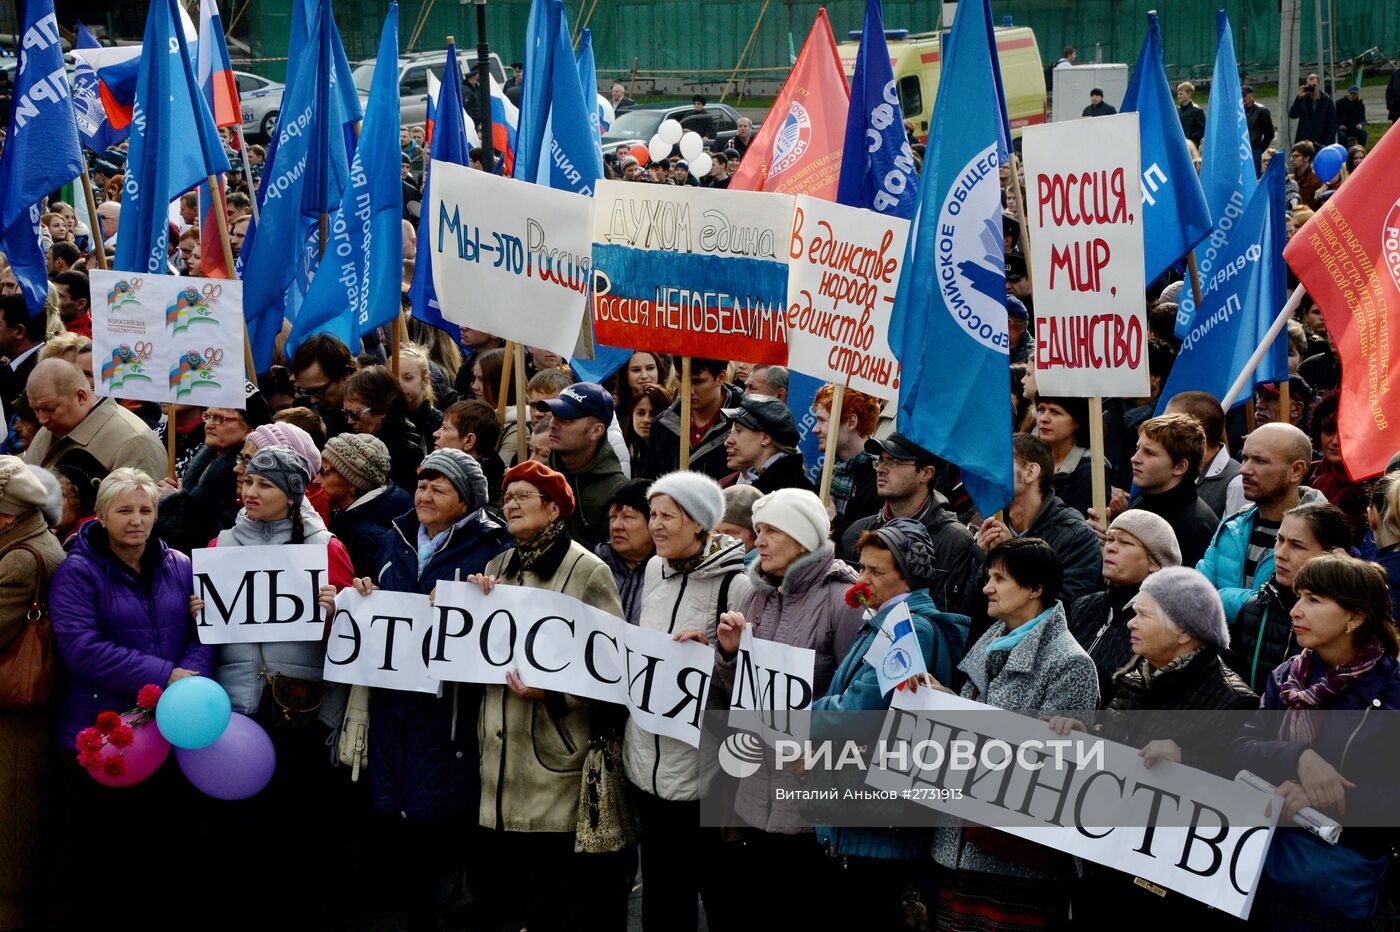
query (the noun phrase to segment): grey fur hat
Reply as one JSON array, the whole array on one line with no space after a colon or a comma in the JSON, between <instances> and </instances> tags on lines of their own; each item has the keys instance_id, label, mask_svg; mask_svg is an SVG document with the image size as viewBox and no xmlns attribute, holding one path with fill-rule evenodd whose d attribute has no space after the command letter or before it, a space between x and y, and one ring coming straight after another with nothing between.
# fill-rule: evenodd
<instances>
[{"instance_id":1,"label":"grey fur hat","mask_svg":"<svg viewBox=\"0 0 1400 932\"><path fill-rule=\"evenodd\" d=\"M1140 592L1153 598L1168 621L1184 633L1206 644L1223 650L1229 647L1230 637L1220 596L1215 588L1202 574L1191 568L1173 567L1161 570L1148 576L1142 584Z\"/></svg>"}]
</instances>

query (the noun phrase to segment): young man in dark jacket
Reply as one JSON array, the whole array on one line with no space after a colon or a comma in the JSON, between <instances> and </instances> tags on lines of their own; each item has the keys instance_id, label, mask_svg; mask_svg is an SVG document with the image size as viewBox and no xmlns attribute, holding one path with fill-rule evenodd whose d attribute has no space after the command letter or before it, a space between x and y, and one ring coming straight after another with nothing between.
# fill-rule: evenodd
<instances>
[{"instance_id":1,"label":"young man in dark jacket","mask_svg":"<svg viewBox=\"0 0 1400 932\"><path fill-rule=\"evenodd\" d=\"M853 566L860 565L857 543L864 532L878 530L896 518L912 518L926 528L933 542L935 570L927 588L939 611L957 612L965 597L965 587L974 572L974 547L971 533L961 525L943 497L934 488L941 460L895 431L884 441L870 440L865 449L876 456L876 488L882 507L875 513L852 523L838 542L838 555Z\"/></svg>"},{"instance_id":2,"label":"young man in dark jacket","mask_svg":"<svg viewBox=\"0 0 1400 932\"><path fill-rule=\"evenodd\" d=\"M691 379L690 470L705 473L718 481L732 472L724 446L730 427L730 419L723 413L723 409L736 407L744 394L738 389L725 383L725 375L728 363L722 360L694 357L691 361ZM680 438L680 400L654 419L645 459L640 470L634 466L634 475L654 479L679 468Z\"/></svg>"},{"instance_id":3,"label":"young man in dark jacket","mask_svg":"<svg viewBox=\"0 0 1400 932\"><path fill-rule=\"evenodd\" d=\"M1299 91L1289 110L1289 117L1298 120L1294 136L1295 142L1304 140L1312 142L1318 150L1337 141L1338 119L1334 101L1321 89L1319 76L1311 73L1304 84L1299 87Z\"/></svg>"},{"instance_id":4,"label":"young man in dark jacket","mask_svg":"<svg viewBox=\"0 0 1400 932\"><path fill-rule=\"evenodd\" d=\"M1183 414L1169 414L1149 419L1140 426L1137 447L1132 460L1133 481L1140 493L1129 503L1129 509L1144 509L1160 516L1172 527L1180 547L1182 564L1193 567L1205 553L1218 525L1218 517L1212 509L1199 499L1195 481L1203 458L1206 443L1204 430L1196 418Z\"/></svg>"}]
</instances>

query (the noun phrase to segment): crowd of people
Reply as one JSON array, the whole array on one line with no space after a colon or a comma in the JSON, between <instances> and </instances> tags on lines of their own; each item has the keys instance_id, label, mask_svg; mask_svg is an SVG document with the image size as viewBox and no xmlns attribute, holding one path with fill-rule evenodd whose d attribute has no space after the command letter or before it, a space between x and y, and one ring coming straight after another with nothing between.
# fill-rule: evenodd
<instances>
[{"instance_id":1,"label":"crowd of people","mask_svg":"<svg viewBox=\"0 0 1400 932\"><path fill-rule=\"evenodd\" d=\"M171 893L171 905L209 912L211 891L239 884L217 907L229 921L317 922L376 904L399 912L412 928L434 928L454 877L472 894L472 928L621 929L638 878L646 929L710 929L753 928L772 921L812 928L1029 928L1144 906L1165 919L1197 918L1206 909L1176 894L1160 899L1111 868L1090 868L987 828L793 830L773 799L801 775L764 772L739 787L728 828L701 825L702 769L696 748L640 729L622 708L528 686L513 672L502 685L449 684L439 696L375 688L368 693L368 756L359 782L339 761L349 690L323 681L324 642L201 645L190 553L197 548L312 543L328 547L327 610L342 589L431 593L445 579L559 592L633 624L715 647L715 702L728 697L742 633L814 651L813 709L879 711L891 703L864 657L894 607L907 606L931 685L1073 731L1078 711L1400 709L1400 459L1377 481L1353 482L1342 465L1337 422L1338 355L1319 310L1306 301L1290 329L1290 406L1268 385L1254 395L1251 420L1201 391L1161 398L1174 356L1179 277L1149 290L1151 395L1104 400L1104 462L1088 453L1089 408L1083 399L1039 395L1034 379L1034 308L1015 216L1026 195L1003 171L1015 497L996 515L977 514L956 467L900 433L892 404L849 390L833 423L834 385L819 390L810 412L791 408L786 367L692 357L683 423L678 359L639 350L604 384L578 380L561 357L536 347L524 354L524 399L504 373L505 342L471 327L450 334L408 319L409 341L391 361L382 335L353 348L324 333L278 355L238 408L160 407L101 395L94 388L87 261L120 211L119 151L93 164L103 233L83 229L70 206L55 200L41 224L51 278L48 304L31 316L8 264L0 262L0 397L11 420L0 468L0 651L27 623L36 579L46 594L61 675L51 707L0 711L0 928L111 922L113 846L83 843L101 823L136 871L183 852L210 871ZM93 783L74 762L76 736L101 710L130 708L142 686L210 676L273 737L278 767L266 791L241 803L214 803L190 791L171 760L149 782L118 790ZM1347 769L1343 735L1260 719L1243 732L1111 733L1155 758L1251 769L1278 785L1289 817L1305 805L1336 814L1387 776ZM617 740L641 845L608 852L577 851L580 781L590 746ZM644 167L628 149L608 154L608 173L631 181L723 187L753 138L745 124L701 180L677 157ZM1298 226L1345 179L1314 185L1306 139L1290 151ZM170 252L172 273L200 274L197 204L187 203ZM1274 886L1256 898L1257 921L1333 923ZM826 498L798 447L808 413L835 460ZM1341 841L1365 857L1389 859L1390 834L1355 831ZM230 224L237 253L249 205L230 174ZM424 140L404 130L405 210ZM1094 470L1110 490L1105 515L1093 509ZM1319 93L1310 79L1294 106L1310 112Z\"/></svg>"}]
</instances>

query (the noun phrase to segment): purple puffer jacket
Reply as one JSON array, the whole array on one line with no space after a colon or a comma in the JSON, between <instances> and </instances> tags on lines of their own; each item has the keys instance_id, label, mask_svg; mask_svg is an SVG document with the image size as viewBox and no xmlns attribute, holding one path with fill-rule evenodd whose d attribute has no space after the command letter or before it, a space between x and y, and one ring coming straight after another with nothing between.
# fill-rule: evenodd
<instances>
[{"instance_id":1,"label":"purple puffer jacket","mask_svg":"<svg viewBox=\"0 0 1400 932\"><path fill-rule=\"evenodd\" d=\"M57 569L48 598L55 642L62 660L63 672L57 704L60 748L73 748L77 732L93 724L96 715L105 710L123 712L135 706L136 693L147 683L165 687L176 666L208 676L212 668L212 648L199 644L188 606L193 589L191 559L152 537L147 546L141 578L112 554L105 529L96 520L83 527L67 559Z\"/></svg>"}]
</instances>

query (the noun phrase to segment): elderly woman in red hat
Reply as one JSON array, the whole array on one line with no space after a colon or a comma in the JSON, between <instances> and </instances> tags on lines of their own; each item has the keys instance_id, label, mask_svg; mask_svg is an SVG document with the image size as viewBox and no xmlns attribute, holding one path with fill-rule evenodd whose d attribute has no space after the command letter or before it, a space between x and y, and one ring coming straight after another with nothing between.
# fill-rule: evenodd
<instances>
[{"instance_id":1,"label":"elderly woman in red hat","mask_svg":"<svg viewBox=\"0 0 1400 932\"><path fill-rule=\"evenodd\" d=\"M625 928L629 876L625 853L575 853L575 837L583 765L591 737L609 730L602 717L625 714L625 707L596 704L587 699L525 686L516 670L508 672L506 685L486 687L480 710L480 825L489 832L504 902L521 905L530 930ZM621 618L625 616L609 565L569 537L566 524L576 505L566 477L536 460L512 466L503 477L502 510L515 546L491 560L483 574L468 577L488 594L497 583L559 592ZM540 877L549 878L552 894L542 897L537 886ZM623 722L610 723L619 734Z\"/></svg>"}]
</instances>

